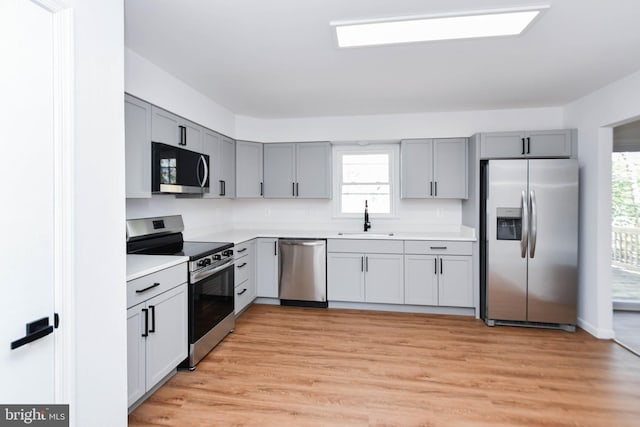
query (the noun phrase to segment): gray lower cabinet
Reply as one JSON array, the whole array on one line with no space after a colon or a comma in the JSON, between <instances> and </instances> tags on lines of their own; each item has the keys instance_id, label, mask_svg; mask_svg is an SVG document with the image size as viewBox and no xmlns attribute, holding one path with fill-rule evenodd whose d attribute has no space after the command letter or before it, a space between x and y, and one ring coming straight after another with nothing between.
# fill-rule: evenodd
<instances>
[{"instance_id":1,"label":"gray lower cabinet","mask_svg":"<svg viewBox=\"0 0 640 427\"><path fill-rule=\"evenodd\" d=\"M235 285L234 306L236 315L242 312L256 297L257 290L256 287L256 258L255 254L256 240L252 240L235 245L234 250L235 255L234 266L235 270L234 275Z\"/></svg>"},{"instance_id":2,"label":"gray lower cabinet","mask_svg":"<svg viewBox=\"0 0 640 427\"><path fill-rule=\"evenodd\" d=\"M259 198L263 196L263 144L258 142L236 141L236 198Z\"/></svg>"},{"instance_id":3,"label":"gray lower cabinet","mask_svg":"<svg viewBox=\"0 0 640 427\"><path fill-rule=\"evenodd\" d=\"M565 129L560 130L524 131L485 133L480 134L480 158L484 159L511 158L526 158L530 157L537 158L568 158L572 156L572 134L571 130Z\"/></svg>"},{"instance_id":4,"label":"gray lower cabinet","mask_svg":"<svg viewBox=\"0 0 640 427\"><path fill-rule=\"evenodd\" d=\"M152 141L180 147L192 151L201 152L202 148L204 128L199 125L170 112L152 105L152 123L151 127L152 137Z\"/></svg>"},{"instance_id":5,"label":"gray lower cabinet","mask_svg":"<svg viewBox=\"0 0 640 427\"><path fill-rule=\"evenodd\" d=\"M151 105L148 103L126 94L125 95L125 159L126 181L126 198L151 198Z\"/></svg>"},{"instance_id":6,"label":"gray lower cabinet","mask_svg":"<svg viewBox=\"0 0 640 427\"><path fill-rule=\"evenodd\" d=\"M278 298L278 279L279 267L278 263L279 259L278 254L278 238L257 238L256 243L257 287L257 297Z\"/></svg>"},{"instance_id":7,"label":"gray lower cabinet","mask_svg":"<svg viewBox=\"0 0 640 427\"><path fill-rule=\"evenodd\" d=\"M209 193L204 194L203 198L235 198L236 166L235 140L208 129L204 129L202 153L209 155L210 160L209 177Z\"/></svg>"},{"instance_id":8,"label":"gray lower cabinet","mask_svg":"<svg viewBox=\"0 0 640 427\"><path fill-rule=\"evenodd\" d=\"M474 307L473 292L471 242L421 241L405 241L404 267L405 271L405 303L413 305L424 305L458 307Z\"/></svg>"},{"instance_id":9,"label":"gray lower cabinet","mask_svg":"<svg viewBox=\"0 0 640 427\"><path fill-rule=\"evenodd\" d=\"M315 143L284 143L264 144L264 198L331 198L331 145L327 142L319 142Z\"/></svg>"},{"instance_id":10,"label":"gray lower cabinet","mask_svg":"<svg viewBox=\"0 0 640 427\"><path fill-rule=\"evenodd\" d=\"M328 301L364 302L375 303L400 304L404 303L404 274L402 250L402 241L353 240L329 239L327 261Z\"/></svg>"},{"instance_id":11,"label":"gray lower cabinet","mask_svg":"<svg viewBox=\"0 0 640 427\"><path fill-rule=\"evenodd\" d=\"M186 358L188 341L187 316L187 274L186 263L127 282L128 305L127 314L127 349L128 405L134 404L172 371Z\"/></svg>"},{"instance_id":12,"label":"gray lower cabinet","mask_svg":"<svg viewBox=\"0 0 640 427\"><path fill-rule=\"evenodd\" d=\"M401 198L443 198L466 199L468 195L467 171L468 167L468 138L444 138L442 139L427 139L407 140L401 141Z\"/></svg>"}]
</instances>

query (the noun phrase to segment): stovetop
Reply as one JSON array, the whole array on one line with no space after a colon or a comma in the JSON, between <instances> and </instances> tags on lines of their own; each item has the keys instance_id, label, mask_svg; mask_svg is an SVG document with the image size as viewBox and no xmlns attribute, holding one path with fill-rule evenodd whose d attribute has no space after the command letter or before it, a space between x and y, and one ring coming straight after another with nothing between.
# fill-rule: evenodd
<instances>
[{"instance_id":1,"label":"stovetop","mask_svg":"<svg viewBox=\"0 0 640 427\"><path fill-rule=\"evenodd\" d=\"M182 249L178 252L166 255L174 255L189 256L190 261L225 250L233 247L233 243L219 242L202 242L184 241Z\"/></svg>"}]
</instances>

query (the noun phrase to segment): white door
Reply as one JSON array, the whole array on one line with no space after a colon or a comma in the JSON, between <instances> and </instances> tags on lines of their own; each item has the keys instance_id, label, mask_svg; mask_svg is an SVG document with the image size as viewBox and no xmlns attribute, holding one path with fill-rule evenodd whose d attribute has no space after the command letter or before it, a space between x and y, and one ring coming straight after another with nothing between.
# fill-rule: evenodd
<instances>
[{"instance_id":1,"label":"white door","mask_svg":"<svg viewBox=\"0 0 640 427\"><path fill-rule=\"evenodd\" d=\"M42 337L12 350L10 343L19 344L21 339L27 336L26 324L43 318L52 326L54 322L54 280L56 272L55 231L55 186L59 184L55 179L54 92L54 14L37 3L26 0L1 0L0 5L0 50L3 54L3 64L0 68L0 112L2 133L0 158L3 184L3 206L0 210L0 221L3 229L0 257L0 283L2 287L0 341L2 384L0 388L0 402L20 404L55 403L55 381L56 365L53 335L47 327L35 327Z\"/></svg>"}]
</instances>

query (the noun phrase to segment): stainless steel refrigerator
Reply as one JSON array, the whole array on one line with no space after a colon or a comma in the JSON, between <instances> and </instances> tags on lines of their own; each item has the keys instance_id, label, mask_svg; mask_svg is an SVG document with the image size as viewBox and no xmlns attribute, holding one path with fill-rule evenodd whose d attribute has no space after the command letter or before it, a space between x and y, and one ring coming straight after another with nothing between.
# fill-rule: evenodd
<instances>
[{"instance_id":1,"label":"stainless steel refrigerator","mask_svg":"<svg viewBox=\"0 0 640 427\"><path fill-rule=\"evenodd\" d=\"M578 250L578 161L573 159L516 159L512 160L490 160L482 164L482 192L481 221L484 225L481 231L481 277L483 318L488 325L509 324L528 326L557 327L568 330L575 330L576 321Z\"/></svg>"}]
</instances>

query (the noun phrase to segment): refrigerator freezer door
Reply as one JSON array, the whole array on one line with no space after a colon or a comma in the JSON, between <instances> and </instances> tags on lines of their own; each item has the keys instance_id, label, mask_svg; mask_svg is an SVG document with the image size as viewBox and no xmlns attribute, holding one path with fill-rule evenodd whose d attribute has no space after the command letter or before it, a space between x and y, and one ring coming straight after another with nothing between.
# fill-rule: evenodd
<instances>
[{"instance_id":1,"label":"refrigerator freezer door","mask_svg":"<svg viewBox=\"0 0 640 427\"><path fill-rule=\"evenodd\" d=\"M527 321L527 266L526 249L528 233L527 220L528 211L527 184L527 160L493 160L488 163L487 176L487 223L486 227L487 253L486 315L488 319L519 321ZM498 227L511 227L512 231L498 231Z\"/></svg>"},{"instance_id":2,"label":"refrigerator freezer door","mask_svg":"<svg viewBox=\"0 0 640 427\"><path fill-rule=\"evenodd\" d=\"M528 321L533 322L568 324L576 325L578 222L578 161L571 159L554 159L552 160L529 160L529 203L533 208L531 218L531 235L529 245L528 280Z\"/></svg>"}]
</instances>

